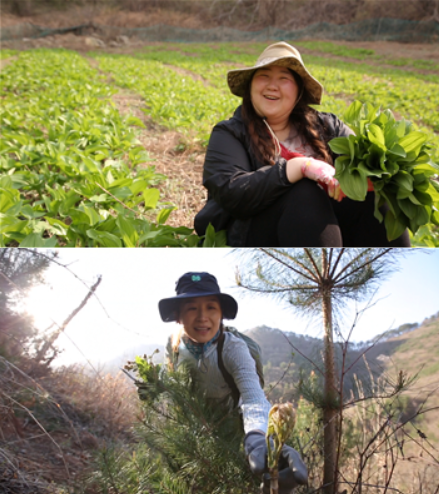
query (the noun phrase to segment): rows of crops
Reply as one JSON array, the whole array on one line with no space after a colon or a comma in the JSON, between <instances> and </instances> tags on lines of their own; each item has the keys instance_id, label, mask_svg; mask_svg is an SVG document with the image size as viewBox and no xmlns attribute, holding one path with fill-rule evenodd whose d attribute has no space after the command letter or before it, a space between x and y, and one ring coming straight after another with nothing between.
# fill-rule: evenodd
<instances>
[{"instance_id":1,"label":"rows of crops","mask_svg":"<svg viewBox=\"0 0 439 494\"><path fill-rule=\"evenodd\" d=\"M160 202L157 184L167 178L156 173L147 152L135 137L143 124L138 118L120 116L110 97L121 88L127 88L141 96L144 101L144 111L156 122L168 128L178 130L188 140L196 140L205 146L214 123L231 115L240 101L228 91L225 76L228 69L252 64L264 45L259 44L183 45L164 44L145 48L132 56L91 53L86 57L64 50L37 50L19 53L2 52L2 58L17 55L2 71L0 83L1 112L0 169L0 246L128 246L199 245L203 241L187 228L175 228L164 225L174 206ZM373 65L376 55L370 50L349 49L328 43L319 43L319 51L352 58L351 62L307 53L304 58L311 71L326 86L322 109L342 116L348 104L357 99L391 109L397 117L412 120L419 129L428 134L435 160L439 163L439 78L434 72L438 67L427 61L406 60L409 71ZM421 245L434 245L438 240L430 226L421 229L413 243ZM204 245L222 245L225 239L211 232ZM302 42L304 49L314 49L311 42ZM394 66L402 63L393 59Z\"/></svg>"},{"instance_id":2,"label":"rows of crops","mask_svg":"<svg viewBox=\"0 0 439 494\"><path fill-rule=\"evenodd\" d=\"M40 50L22 53L19 58L2 72L2 132L0 152L1 177L0 182L1 246L13 245L42 247L65 246L96 246L113 247L128 246L195 246L201 241L188 227L173 228L164 225L173 208L171 204L159 204L159 190L153 186L166 177L156 174L153 166L138 166L148 164L148 154L136 139L132 125L144 125L134 117L122 118L109 98L118 90L105 82L106 77L93 68L84 58L73 52ZM156 211L152 222L150 211Z\"/></svg>"}]
</instances>

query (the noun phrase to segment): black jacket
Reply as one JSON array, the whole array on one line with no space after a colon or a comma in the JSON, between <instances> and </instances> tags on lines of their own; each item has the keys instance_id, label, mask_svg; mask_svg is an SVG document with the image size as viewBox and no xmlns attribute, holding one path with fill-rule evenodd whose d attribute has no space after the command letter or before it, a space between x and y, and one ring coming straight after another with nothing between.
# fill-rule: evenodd
<instances>
[{"instance_id":1,"label":"black jacket","mask_svg":"<svg viewBox=\"0 0 439 494\"><path fill-rule=\"evenodd\" d=\"M199 235L203 235L210 221L217 231L226 228L228 246L244 247L252 216L256 215L276 201L291 185L286 176L286 160L280 156L273 166L267 166L258 161L250 149L250 141L241 114L241 107L238 107L231 119L220 122L214 128L210 137L205 159L203 177L203 185L208 189L208 200L205 206L195 217L195 229ZM326 143L333 138L352 134L351 130L333 114L318 112L320 131Z\"/></svg>"}]
</instances>

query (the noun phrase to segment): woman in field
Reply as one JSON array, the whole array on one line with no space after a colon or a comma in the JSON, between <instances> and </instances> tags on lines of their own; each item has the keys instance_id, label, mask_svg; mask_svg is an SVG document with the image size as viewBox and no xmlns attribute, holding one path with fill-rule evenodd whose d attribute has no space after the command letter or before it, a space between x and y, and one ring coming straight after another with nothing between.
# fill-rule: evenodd
<instances>
[{"instance_id":1,"label":"woman in field","mask_svg":"<svg viewBox=\"0 0 439 494\"><path fill-rule=\"evenodd\" d=\"M244 440L244 449L251 471L258 476L264 475L264 485L263 492L269 492L269 476L267 472L266 461L267 451L265 439L268 423L268 416L271 406L267 400L262 389L254 360L244 339L224 330L223 319L234 319L238 309L237 301L229 295L221 292L215 277L206 272L194 273L189 272L181 276L176 285L176 296L160 300L159 309L161 317L165 322L176 321L181 325L181 329L168 344L165 359L175 370L184 363L191 363L197 370L197 383L205 393L206 397L224 405L228 399L233 397L233 388L236 387L239 393L239 401L234 405L239 406L242 416L245 435ZM281 494L290 494L298 484L305 484L307 480L307 469L296 450L285 445L282 451L279 467L279 485Z\"/></svg>"},{"instance_id":2,"label":"woman in field","mask_svg":"<svg viewBox=\"0 0 439 494\"><path fill-rule=\"evenodd\" d=\"M307 70L297 49L282 41L269 46L262 53L253 67L229 71L228 84L232 93L243 98L231 119L218 123L213 129L205 157L203 184L208 189L208 202L195 218L195 227L199 235L203 234L210 221L216 230L227 229L228 245L238 247L280 246L285 247L320 246L375 247L387 246L410 247L408 231L392 242L387 241L385 226L374 217L374 194L371 190L363 203L344 197L334 176L335 170L333 166L336 156L329 150L328 143L334 137L347 136L353 132L334 115L317 111L310 106L320 104L323 87Z\"/></svg>"}]
</instances>

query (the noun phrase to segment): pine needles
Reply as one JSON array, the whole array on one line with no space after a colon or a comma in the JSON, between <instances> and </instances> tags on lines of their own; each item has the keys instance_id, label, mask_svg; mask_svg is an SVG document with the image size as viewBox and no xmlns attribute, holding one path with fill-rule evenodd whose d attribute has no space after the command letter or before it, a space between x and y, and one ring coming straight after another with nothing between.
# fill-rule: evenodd
<instances>
[{"instance_id":1,"label":"pine needles","mask_svg":"<svg viewBox=\"0 0 439 494\"><path fill-rule=\"evenodd\" d=\"M144 417L136 429L137 444L132 453L109 450L101 452L99 474L94 476L93 483L104 492L131 494L142 492L157 494L257 494L259 481L253 477L246 462L242 448L243 434L242 421L238 411L232 410L230 404L210 400L198 390L190 366L175 373L161 372L160 367L141 359L136 367L145 381L139 383L139 394L144 397L143 406Z\"/></svg>"}]
</instances>

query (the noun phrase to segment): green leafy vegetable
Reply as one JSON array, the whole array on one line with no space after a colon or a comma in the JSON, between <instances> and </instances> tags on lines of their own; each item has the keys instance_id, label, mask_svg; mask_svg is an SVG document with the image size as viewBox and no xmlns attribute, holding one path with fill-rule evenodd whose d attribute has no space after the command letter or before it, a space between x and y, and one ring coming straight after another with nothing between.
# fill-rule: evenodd
<instances>
[{"instance_id":1,"label":"green leafy vegetable","mask_svg":"<svg viewBox=\"0 0 439 494\"><path fill-rule=\"evenodd\" d=\"M390 110L382 111L368 103L364 104L355 100L344 114L344 120L356 134L348 137L338 137L328 143L333 152L340 155L335 162L336 176L344 193L353 200L364 201L368 190L368 181L372 182L375 193L375 215L379 220L384 221L379 209L385 202L389 208L384 219L388 239L393 240L402 234L407 227L414 235L420 227L429 223L438 224L439 192L439 185L435 179L439 171L439 166L434 162L426 133L415 130L411 122L403 120L397 121Z\"/></svg>"}]
</instances>

